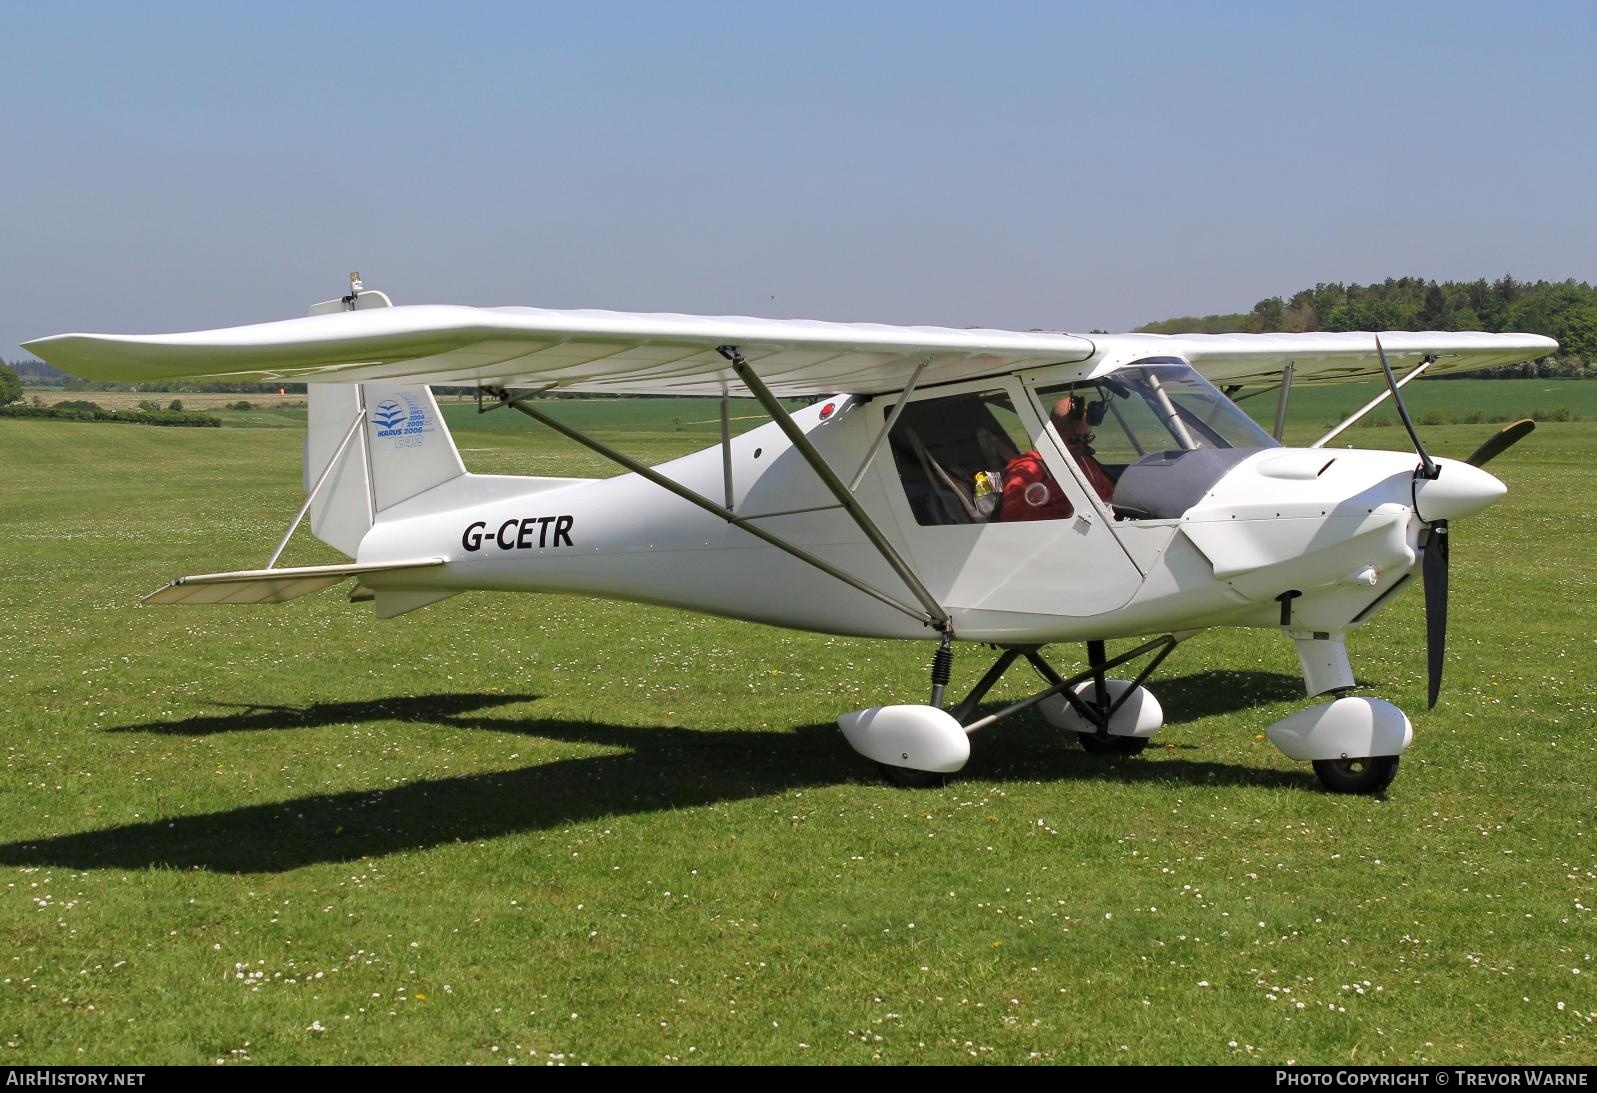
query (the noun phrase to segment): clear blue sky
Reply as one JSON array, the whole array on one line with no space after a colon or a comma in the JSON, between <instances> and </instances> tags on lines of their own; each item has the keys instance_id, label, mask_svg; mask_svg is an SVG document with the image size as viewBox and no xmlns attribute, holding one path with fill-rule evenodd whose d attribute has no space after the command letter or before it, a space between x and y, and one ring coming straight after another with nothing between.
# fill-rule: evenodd
<instances>
[{"instance_id":1,"label":"clear blue sky","mask_svg":"<svg viewBox=\"0 0 1597 1093\"><path fill-rule=\"evenodd\" d=\"M173 331L290 317L339 292L351 268L402 303L521 304L969 325L1122 329L1168 315L1235 310L1322 280L1367 280L1408 273L1431 277L1597 278L1596 8L1584 3L705 4L4 3L0 9L7 86L0 107L0 357L20 358L19 340L64 331Z\"/></svg>"}]
</instances>

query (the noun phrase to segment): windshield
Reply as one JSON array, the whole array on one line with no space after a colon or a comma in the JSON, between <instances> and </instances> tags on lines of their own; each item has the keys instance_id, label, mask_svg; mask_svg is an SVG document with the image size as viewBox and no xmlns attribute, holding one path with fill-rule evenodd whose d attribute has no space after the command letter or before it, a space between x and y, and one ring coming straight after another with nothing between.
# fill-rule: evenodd
<instances>
[{"instance_id":1,"label":"windshield","mask_svg":"<svg viewBox=\"0 0 1597 1093\"><path fill-rule=\"evenodd\" d=\"M1095 453L1100 460L1127 465L1155 452L1229 448L1255 449L1278 446L1276 441L1190 365L1179 360L1160 360L1120 369L1104 379L1038 388L1037 393L1044 413L1065 395L1086 396Z\"/></svg>"},{"instance_id":2,"label":"windshield","mask_svg":"<svg viewBox=\"0 0 1597 1093\"><path fill-rule=\"evenodd\" d=\"M1101 489L1118 519L1174 518L1180 515L1231 467L1259 449L1279 447L1275 440L1185 361L1163 357L1122 368L1103 378L1035 388L1040 412L1053 419L1069 455L1090 479L1100 476L1113 484L1112 495Z\"/></svg>"}]
</instances>

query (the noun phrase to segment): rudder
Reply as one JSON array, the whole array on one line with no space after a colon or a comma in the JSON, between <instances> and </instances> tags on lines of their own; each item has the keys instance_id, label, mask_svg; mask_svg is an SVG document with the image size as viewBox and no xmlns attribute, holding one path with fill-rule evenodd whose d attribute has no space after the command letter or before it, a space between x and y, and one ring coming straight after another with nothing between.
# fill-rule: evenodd
<instances>
[{"instance_id":1,"label":"rudder","mask_svg":"<svg viewBox=\"0 0 1597 1093\"><path fill-rule=\"evenodd\" d=\"M325 473L326 477L312 502L310 516L313 535L354 558L365 535L385 510L467 472L430 389L423 385L376 383L372 384L309 384L309 429L305 449L305 489L310 492Z\"/></svg>"}]
</instances>

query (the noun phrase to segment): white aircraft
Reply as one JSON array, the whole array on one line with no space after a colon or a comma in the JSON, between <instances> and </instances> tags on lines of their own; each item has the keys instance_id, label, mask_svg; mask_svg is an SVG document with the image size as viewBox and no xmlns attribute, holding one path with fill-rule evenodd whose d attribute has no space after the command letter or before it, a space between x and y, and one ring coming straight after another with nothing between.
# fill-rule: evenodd
<instances>
[{"instance_id":1,"label":"white aircraft","mask_svg":"<svg viewBox=\"0 0 1597 1093\"><path fill-rule=\"evenodd\" d=\"M277 603L353 578L380 618L396 616L469 589L576 593L658 604L817 632L936 641L929 701L846 712L837 719L847 741L898 785L934 784L967 762L971 734L1030 706L1092 751L1140 752L1164 719L1145 682L1177 643L1208 626L1277 630L1296 644L1308 695L1329 698L1269 727L1269 738L1290 758L1310 761L1326 789L1367 794L1385 790L1413 736L1410 720L1388 701L1349 694L1355 685L1344 641L1421 571L1427 603L1430 704L1441 682L1449 523L1499 500L1506 488L1478 466L1529 432L1529 421L1507 427L1466 461L1430 458L1410 425L1397 388L1423 373L1476 369L1549 354L1557 343L1536 335L1475 333L1207 335L1091 335L505 307L395 306L352 276L350 293L289 321L164 336L60 335L25 347L68 372L91 379L288 380L310 383L304 504L264 569L183 577L145 599L157 603ZM483 408L509 406L630 471L608 479L489 476L466 471L428 385L475 385ZM535 397L551 390L721 397L722 442L652 469L549 415ZM1381 398L1305 449L1278 444L1292 385L1385 375L1418 456L1326 446ZM944 705L954 640L994 646L997 660L961 702ZM283 548L308 511L314 535L356 560L343 566L277 567ZM1046 685L1031 697L978 717L978 705L1008 667L1023 657ZM1226 396L1243 388L1279 391L1273 438ZM773 421L733 437L727 399L754 396ZM1044 645L1085 641L1087 669L1065 677L1041 655ZM1150 638L1111 658L1106 640ZM789 413L783 398L814 397L808 408ZM1108 675L1142 660L1131 680ZM1387 358L1408 370L1396 381Z\"/></svg>"}]
</instances>

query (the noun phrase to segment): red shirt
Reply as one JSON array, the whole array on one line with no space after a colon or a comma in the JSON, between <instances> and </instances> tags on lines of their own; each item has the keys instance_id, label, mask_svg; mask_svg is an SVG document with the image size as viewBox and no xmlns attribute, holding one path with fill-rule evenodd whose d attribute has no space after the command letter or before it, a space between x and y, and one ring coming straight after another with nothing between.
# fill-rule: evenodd
<instances>
[{"instance_id":1,"label":"red shirt","mask_svg":"<svg viewBox=\"0 0 1597 1093\"><path fill-rule=\"evenodd\" d=\"M1036 450L1029 450L1018 455L1005 467L1002 506L999 514L1002 521L1061 519L1073 516L1073 507ZM1092 456L1081 456L1077 462L1092 487L1104 501L1110 500L1114 487L1113 482Z\"/></svg>"},{"instance_id":2,"label":"red shirt","mask_svg":"<svg viewBox=\"0 0 1597 1093\"><path fill-rule=\"evenodd\" d=\"M1077 462L1092 487L1102 500L1107 503L1111 501L1114 488L1114 483L1103 468L1091 454L1083 454L1077 457Z\"/></svg>"},{"instance_id":3,"label":"red shirt","mask_svg":"<svg viewBox=\"0 0 1597 1093\"><path fill-rule=\"evenodd\" d=\"M1005 466L1002 504L1000 514L1002 522L1069 518L1073 513L1073 507L1036 450L1028 450L1015 457Z\"/></svg>"}]
</instances>

